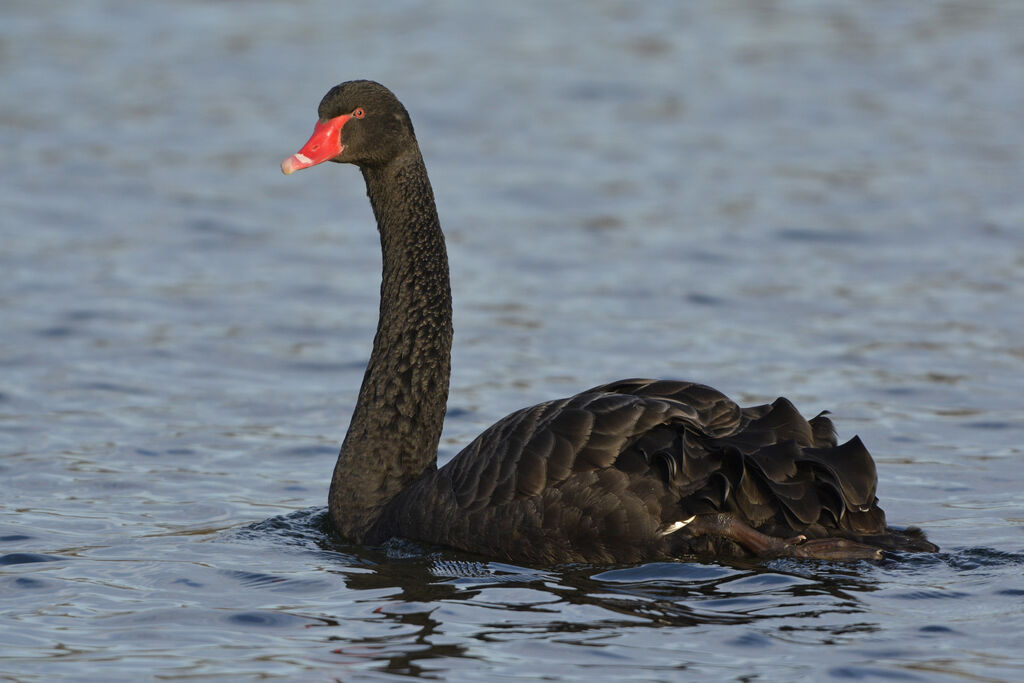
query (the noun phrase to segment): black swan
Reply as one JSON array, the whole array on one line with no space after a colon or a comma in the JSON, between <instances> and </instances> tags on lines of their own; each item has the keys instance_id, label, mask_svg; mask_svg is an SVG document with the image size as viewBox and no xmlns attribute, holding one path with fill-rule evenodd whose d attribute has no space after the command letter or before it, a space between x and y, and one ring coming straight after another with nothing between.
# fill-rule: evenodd
<instances>
[{"instance_id":1,"label":"black swan","mask_svg":"<svg viewBox=\"0 0 1024 683\"><path fill-rule=\"evenodd\" d=\"M372 81L351 81L332 88L320 102L314 133L302 150L281 163L285 175L327 161L356 164L362 172L380 235L383 257L380 315L372 352L329 488L329 517L334 530L350 542L375 545L397 536L521 563L629 563L693 556L852 560L881 558L883 550L936 552L919 529L891 529L877 504L875 464L858 437L838 446L832 424L823 414L806 421L784 397L768 405L742 408L711 387L684 381L629 379L605 384L572 396L519 410L492 425L440 470L436 458L449 389L452 318L447 252L425 166L407 110L388 89Z\"/></svg>"}]
</instances>

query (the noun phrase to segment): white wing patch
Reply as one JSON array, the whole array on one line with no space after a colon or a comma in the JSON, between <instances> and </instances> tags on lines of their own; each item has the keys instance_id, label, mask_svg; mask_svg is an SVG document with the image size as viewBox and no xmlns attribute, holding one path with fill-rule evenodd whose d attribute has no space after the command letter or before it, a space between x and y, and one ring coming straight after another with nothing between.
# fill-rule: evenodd
<instances>
[{"instance_id":1,"label":"white wing patch","mask_svg":"<svg viewBox=\"0 0 1024 683\"><path fill-rule=\"evenodd\" d=\"M663 536L671 534L683 528L695 520L696 514L685 520L673 522L660 531L660 535Z\"/></svg>"}]
</instances>

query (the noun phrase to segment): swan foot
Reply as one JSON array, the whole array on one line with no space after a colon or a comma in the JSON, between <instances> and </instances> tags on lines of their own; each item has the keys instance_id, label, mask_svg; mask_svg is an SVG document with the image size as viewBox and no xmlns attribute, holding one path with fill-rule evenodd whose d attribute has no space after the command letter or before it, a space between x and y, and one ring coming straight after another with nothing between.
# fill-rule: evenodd
<instances>
[{"instance_id":1,"label":"swan foot","mask_svg":"<svg viewBox=\"0 0 1024 683\"><path fill-rule=\"evenodd\" d=\"M790 552L789 556L813 559L842 561L869 560L881 560L883 556L883 550L843 538L821 538L807 541L798 545L789 545Z\"/></svg>"},{"instance_id":2,"label":"swan foot","mask_svg":"<svg viewBox=\"0 0 1024 683\"><path fill-rule=\"evenodd\" d=\"M864 560L880 560L883 555L880 549L841 538L826 538L809 540L802 534L786 539L764 534L729 514L719 513L698 516L687 525L690 532L695 536L705 535L718 536L735 542L761 558L792 557L812 559L845 561Z\"/></svg>"}]
</instances>

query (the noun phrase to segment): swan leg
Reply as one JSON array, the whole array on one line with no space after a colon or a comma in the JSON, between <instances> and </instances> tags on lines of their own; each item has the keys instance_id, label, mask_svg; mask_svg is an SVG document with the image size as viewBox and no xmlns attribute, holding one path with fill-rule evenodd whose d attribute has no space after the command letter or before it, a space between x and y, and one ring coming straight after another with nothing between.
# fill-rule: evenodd
<instances>
[{"instance_id":1,"label":"swan leg","mask_svg":"<svg viewBox=\"0 0 1024 683\"><path fill-rule=\"evenodd\" d=\"M848 561L865 559L877 560L882 558L882 550L842 538L827 538L808 540L802 534L789 539L763 534L730 514L720 513L701 515L687 525L687 530L695 536L706 535L719 536L733 541L762 558L787 557L795 557L812 559Z\"/></svg>"}]
</instances>

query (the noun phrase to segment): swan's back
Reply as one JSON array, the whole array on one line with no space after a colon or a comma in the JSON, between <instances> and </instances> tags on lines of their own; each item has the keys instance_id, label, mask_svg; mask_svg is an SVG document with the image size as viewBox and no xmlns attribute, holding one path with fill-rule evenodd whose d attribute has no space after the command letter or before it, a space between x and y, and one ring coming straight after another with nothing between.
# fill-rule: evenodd
<instances>
[{"instance_id":1,"label":"swan's back","mask_svg":"<svg viewBox=\"0 0 1024 683\"><path fill-rule=\"evenodd\" d=\"M889 530L875 496L876 474L873 460L857 438L837 446L832 424L823 414L806 421L786 399L745 409L708 386L688 382L630 379L597 387L569 398L547 402L517 411L487 429L444 467L428 474L401 493L385 512L373 535L378 542L395 534L516 561L546 564L565 562L635 562L697 554L743 557L754 553L728 536L690 530L686 521L725 513L765 535L786 539L802 535L809 539L836 537L883 548L933 549L914 546L918 538Z\"/></svg>"}]
</instances>

